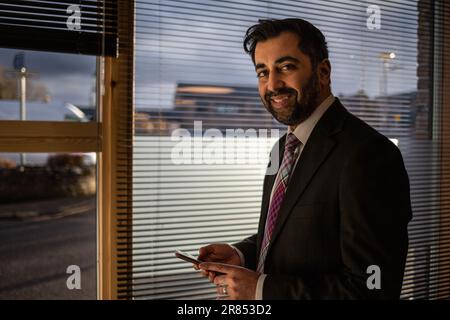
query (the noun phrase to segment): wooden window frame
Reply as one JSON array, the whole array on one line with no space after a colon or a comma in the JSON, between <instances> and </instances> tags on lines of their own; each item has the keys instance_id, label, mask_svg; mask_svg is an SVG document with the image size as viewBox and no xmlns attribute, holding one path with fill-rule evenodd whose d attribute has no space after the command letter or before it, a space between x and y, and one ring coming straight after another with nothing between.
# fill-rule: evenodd
<instances>
[{"instance_id":1,"label":"wooden window frame","mask_svg":"<svg viewBox=\"0 0 450 320\"><path fill-rule=\"evenodd\" d=\"M118 0L118 13L119 54L117 58L107 57L103 59L103 70L98 73L105 75L101 84L102 89L100 114L102 125L103 149L99 156L98 195L98 255L99 259L98 270L98 298L102 300L125 299L129 298L125 293L123 297L120 293L121 288L128 288L125 292L130 292L131 283L129 276L132 267L130 254L131 249L132 213L132 146L134 127L134 34L135 8L135 0Z\"/></svg>"},{"instance_id":2,"label":"wooden window frame","mask_svg":"<svg viewBox=\"0 0 450 320\"><path fill-rule=\"evenodd\" d=\"M102 148L101 137L100 133L102 127L101 123L93 122L86 123L66 122L42 121L20 121L0 120L0 150L3 152L22 153L35 152L100 152Z\"/></svg>"},{"instance_id":3,"label":"wooden window frame","mask_svg":"<svg viewBox=\"0 0 450 320\"><path fill-rule=\"evenodd\" d=\"M109 57L97 58L97 122L80 123L74 122L39 121L20 121L0 120L0 152L20 153L41 152L45 153L68 152L97 152L97 299L119 299L119 284L128 286L127 274L131 265L129 257L122 260L118 255L120 250L126 253L131 247L125 242L119 242L119 234L129 234L131 227L127 219L131 214L131 208L121 208L118 203L130 203L132 186L131 182L132 164L133 103L134 41L134 0L118 0L119 54L118 58ZM118 186L125 184L126 192L118 192ZM125 276L121 283L119 279L120 267ZM122 144L118 141L128 141L128 146ZM118 168L123 171L120 176ZM122 174L125 167L125 176Z\"/></svg>"}]
</instances>

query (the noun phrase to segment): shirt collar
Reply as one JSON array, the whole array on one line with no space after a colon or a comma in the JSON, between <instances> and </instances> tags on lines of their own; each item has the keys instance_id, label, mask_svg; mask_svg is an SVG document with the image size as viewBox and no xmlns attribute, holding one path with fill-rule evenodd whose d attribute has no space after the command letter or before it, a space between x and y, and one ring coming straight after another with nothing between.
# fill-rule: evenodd
<instances>
[{"instance_id":1,"label":"shirt collar","mask_svg":"<svg viewBox=\"0 0 450 320\"><path fill-rule=\"evenodd\" d=\"M295 129L293 133L299 140L303 145L306 145L308 139L315 126L320 119L323 115L334 102L335 98L331 93L313 112L307 119L299 124ZM291 128L288 126L288 134L292 132Z\"/></svg>"}]
</instances>

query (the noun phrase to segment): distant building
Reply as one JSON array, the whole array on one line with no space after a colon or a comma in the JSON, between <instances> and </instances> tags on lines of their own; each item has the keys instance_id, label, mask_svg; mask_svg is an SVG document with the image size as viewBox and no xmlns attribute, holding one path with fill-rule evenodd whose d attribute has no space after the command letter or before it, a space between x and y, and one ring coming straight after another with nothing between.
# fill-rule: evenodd
<instances>
[{"instance_id":1,"label":"distant building","mask_svg":"<svg viewBox=\"0 0 450 320\"><path fill-rule=\"evenodd\" d=\"M263 106L256 87L233 86L184 83L179 83L174 94L174 109L150 110L140 109L135 116L136 135L170 135L172 131L177 128L194 129L194 121L201 121L203 130L214 128L223 131L227 129L263 129L278 128L285 131L285 126L277 122ZM417 92L411 92L388 95L383 97L370 98L364 91L360 90L353 95L340 95L339 98L349 111L363 119L373 127L382 133L390 137L396 138L409 135L423 115L416 109Z\"/></svg>"},{"instance_id":2,"label":"distant building","mask_svg":"<svg viewBox=\"0 0 450 320\"><path fill-rule=\"evenodd\" d=\"M416 91L376 97L371 99L362 91L358 91L355 95L341 96L339 97L344 106L353 114L362 119L374 128L386 136L398 138L402 136L409 136L414 129L416 120L414 115L416 112L414 104L417 95Z\"/></svg>"},{"instance_id":3,"label":"distant building","mask_svg":"<svg viewBox=\"0 0 450 320\"><path fill-rule=\"evenodd\" d=\"M220 130L240 128L245 130L251 128L257 129L268 128L272 128L278 124L264 108L261 101L256 87L232 86L225 86L202 84L179 83L177 86L174 104L175 113L180 122L182 128L192 129L194 120L201 120L203 129L215 128Z\"/></svg>"}]
</instances>

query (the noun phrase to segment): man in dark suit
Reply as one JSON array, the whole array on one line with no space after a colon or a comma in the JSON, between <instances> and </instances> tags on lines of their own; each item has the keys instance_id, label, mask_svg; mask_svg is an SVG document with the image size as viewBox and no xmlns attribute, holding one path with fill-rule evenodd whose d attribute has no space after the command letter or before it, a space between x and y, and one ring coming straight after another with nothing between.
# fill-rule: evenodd
<instances>
[{"instance_id":1,"label":"man in dark suit","mask_svg":"<svg viewBox=\"0 0 450 320\"><path fill-rule=\"evenodd\" d=\"M271 167L276 161L279 168L275 174L265 176L258 233L232 246L227 244L212 244L200 249L199 258L207 262L200 265L203 274L217 285L219 294L225 294L231 299L399 299L408 245L407 224L412 218L408 178L399 149L387 138L347 111L337 98L332 95L330 85L331 68L325 39L322 33L307 21L300 19L262 20L247 31L244 46L252 58L258 78L259 93L266 109L280 122L288 126L288 133L282 137L274 147L279 149L279 159L271 159Z\"/></svg>"}]
</instances>

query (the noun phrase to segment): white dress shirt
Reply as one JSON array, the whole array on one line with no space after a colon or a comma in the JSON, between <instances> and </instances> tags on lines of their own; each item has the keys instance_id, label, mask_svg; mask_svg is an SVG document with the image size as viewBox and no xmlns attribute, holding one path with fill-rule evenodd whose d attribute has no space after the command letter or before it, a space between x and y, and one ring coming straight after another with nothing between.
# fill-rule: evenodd
<instances>
[{"instance_id":1,"label":"white dress shirt","mask_svg":"<svg viewBox=\"0 0 450 320\"><path fill-rule=\"evenodd\" d=\"M292 133L298 138L301 143L299 144L295 153L297 157L294 167L295 168L301 155L302 151L308 140L313 130L317 123L323 115L334 102L335 98L331 93L314 111L308 118L297 126L293 132L291 128L292 127L288 127L288 134ZM264 281L267 275L265 274L261 274L258 279L255 296L255 300L262 300L263 296L263 287ZM241 260L241 266L245 266L245 262L243 254L240 250L235 247L233 247L238 254ZM271 190L270 202L272 200L273 193L275 189L275 184ZM269 209L270 207L270 203L269 201Z\"/></svg>"}]
</instances>

